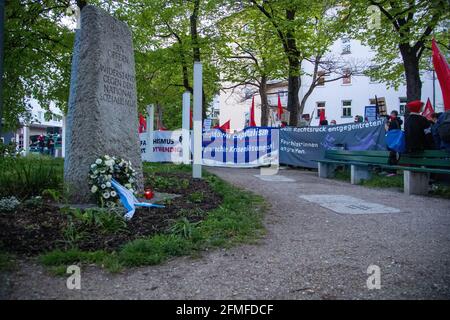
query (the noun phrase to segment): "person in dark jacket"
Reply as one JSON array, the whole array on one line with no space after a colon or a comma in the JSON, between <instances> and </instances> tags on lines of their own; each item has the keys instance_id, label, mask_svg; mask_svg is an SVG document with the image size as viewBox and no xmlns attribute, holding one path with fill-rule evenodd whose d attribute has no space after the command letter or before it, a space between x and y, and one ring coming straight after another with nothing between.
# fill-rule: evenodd
<instances>
[{"instance_id":1,"label":"person in dark jacket","mask_svg":"<svg viewBox=\"0 0 450 320\"><path fill-rule=\"evenodd\" d=\"M401 125L402 127L403 122L398 116L398 111L394 110L393 110L390 115L386 122L385 127L386 131L397 130L401 130ZM390 150L388 163L391 165L395 165L398 164L399 156L399 154L395 151L388 148L389 152ZM390 170L390 175L395 175L396 171L392 170L391 172Z\"/></svg>"},{"instance_id":2,"label":"person in dark jacket","mask_svg":"<svg viewBox=\"0 0 450 320\"><path fill-rule=\"evenodd\" d=\"M420 113L424 103L419 100L409 102L406 106L410 113L405 122L405 135L406 151L407 153L422 152L423 150L432 149L434 148L433 138L432 138L430 122L423 116Z\"/></svg>"},{"instance_id":3,"label":"person in dark jacket","mask_svg":"<svg viewBox=\"0 0 450 320\"><path fill-rule=\"evenodd\" d=\"M450 110L445 112L439 113L437 115L437 119L435 123L432 127L432 133L434 142L436 149L442 149L448 151L446 152L450 152L450 143L446 142L442 140L439 132L439 128L447 117L449 117Z\"/></svg>"}]
</instances>

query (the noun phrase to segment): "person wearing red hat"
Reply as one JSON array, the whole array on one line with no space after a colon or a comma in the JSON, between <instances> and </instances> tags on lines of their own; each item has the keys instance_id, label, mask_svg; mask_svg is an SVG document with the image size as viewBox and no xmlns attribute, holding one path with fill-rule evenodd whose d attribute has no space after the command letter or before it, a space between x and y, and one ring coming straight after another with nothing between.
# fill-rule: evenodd
<instances>
[{"instance_id":1,"label":"person wearing red hat","mask_svg":"<svg viewBox=\"0 0 450 320\"><path fill-rule=\"evenodd\" d=\"M420 114L422 108L424 104L421 100L415 100L407 103L406 107L410 113L405 122L405 134L406 152L409 153L416 152L420 152L427 149L433 149L434 145L432 136L431 131L431 127L429 121L425 117Z\"/></svg>"}]
</instances>

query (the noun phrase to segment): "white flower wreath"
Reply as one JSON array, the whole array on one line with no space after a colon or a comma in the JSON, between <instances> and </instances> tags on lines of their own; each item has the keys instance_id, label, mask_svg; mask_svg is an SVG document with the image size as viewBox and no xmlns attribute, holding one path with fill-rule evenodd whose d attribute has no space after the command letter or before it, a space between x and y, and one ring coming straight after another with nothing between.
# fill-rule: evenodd
<instances>
[{"instance_id":1,"label":"white flower wreath","mask_svg":"<svg viewBox=\"0 0 450 320\"><path fill-rule=\"evenodd\" d=\"M104 155L96 160L90 167L89 176L89 183L91 192L96 196L98 201L101 206L113 207L117 204L119 199L117 193L112 186L111 181L113 178L132 192L136 194L136 173L132 167L130 161L114 157L108 155Z\"/></svg>"}]
</instances>

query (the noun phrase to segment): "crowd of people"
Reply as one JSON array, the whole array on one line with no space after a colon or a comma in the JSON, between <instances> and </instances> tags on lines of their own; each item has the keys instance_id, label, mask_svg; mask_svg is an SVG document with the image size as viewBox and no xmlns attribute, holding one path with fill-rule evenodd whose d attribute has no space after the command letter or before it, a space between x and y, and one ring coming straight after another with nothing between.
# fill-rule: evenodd
<instances>
[{"instance_id":1,"label":"crowd of people","mask_svg":"<svg viewBox=\"0 0 450 320\"><path fill-rule=\"evenodd\" d=\"M47 154L51 156L55 156L55 141L52 135L47 135L45 138L44 135L39 135L37 140L38 142L38 147L39 153L43 154Z\"/></svg>"},{"instance_id":2,"label":"crowd of people","mask_svg":"<svg viewBox=\"0 0 450 320\"><path fill-rule=\"evenodd\" d=\"M419 100L408 102L407 106L409 114L405 120L405 132L406 152L409 153L433 149L437 150L444 149L450 152L450 141L449 137L450 133L450 110L442 113L433 113L429 120L421 114L424 103Z\"/></svg>"}]
</instances>

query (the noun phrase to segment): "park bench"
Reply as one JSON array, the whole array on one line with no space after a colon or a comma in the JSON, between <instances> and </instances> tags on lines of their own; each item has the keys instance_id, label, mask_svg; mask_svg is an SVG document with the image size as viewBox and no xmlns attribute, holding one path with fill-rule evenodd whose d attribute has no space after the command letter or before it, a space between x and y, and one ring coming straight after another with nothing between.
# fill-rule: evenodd
<instances>
[{"instance_id":1,"label":"park bench","mask_svg":"<svg viewBox=\"0 0 450 320\"><path fill-rule=\"evenodd\" d=\"M333 177L336 166L343 165L350 166L352 184L358 184L363 180L371 179L371 167L379 167L384 169L399 170L404 170L404 192L409 195L412 194L427 194L429 187L429 179L430 173L442 174L446 174L450 175L450 153L443 150L426 150L422 152L413 154L402 154L399 161L398 165L389 165L388 161L389 157L389 151L360 151L338 150L327 150L325 153L325 159L318 161L319 178L329 178Z\"/></svg>"}]
</instances>

